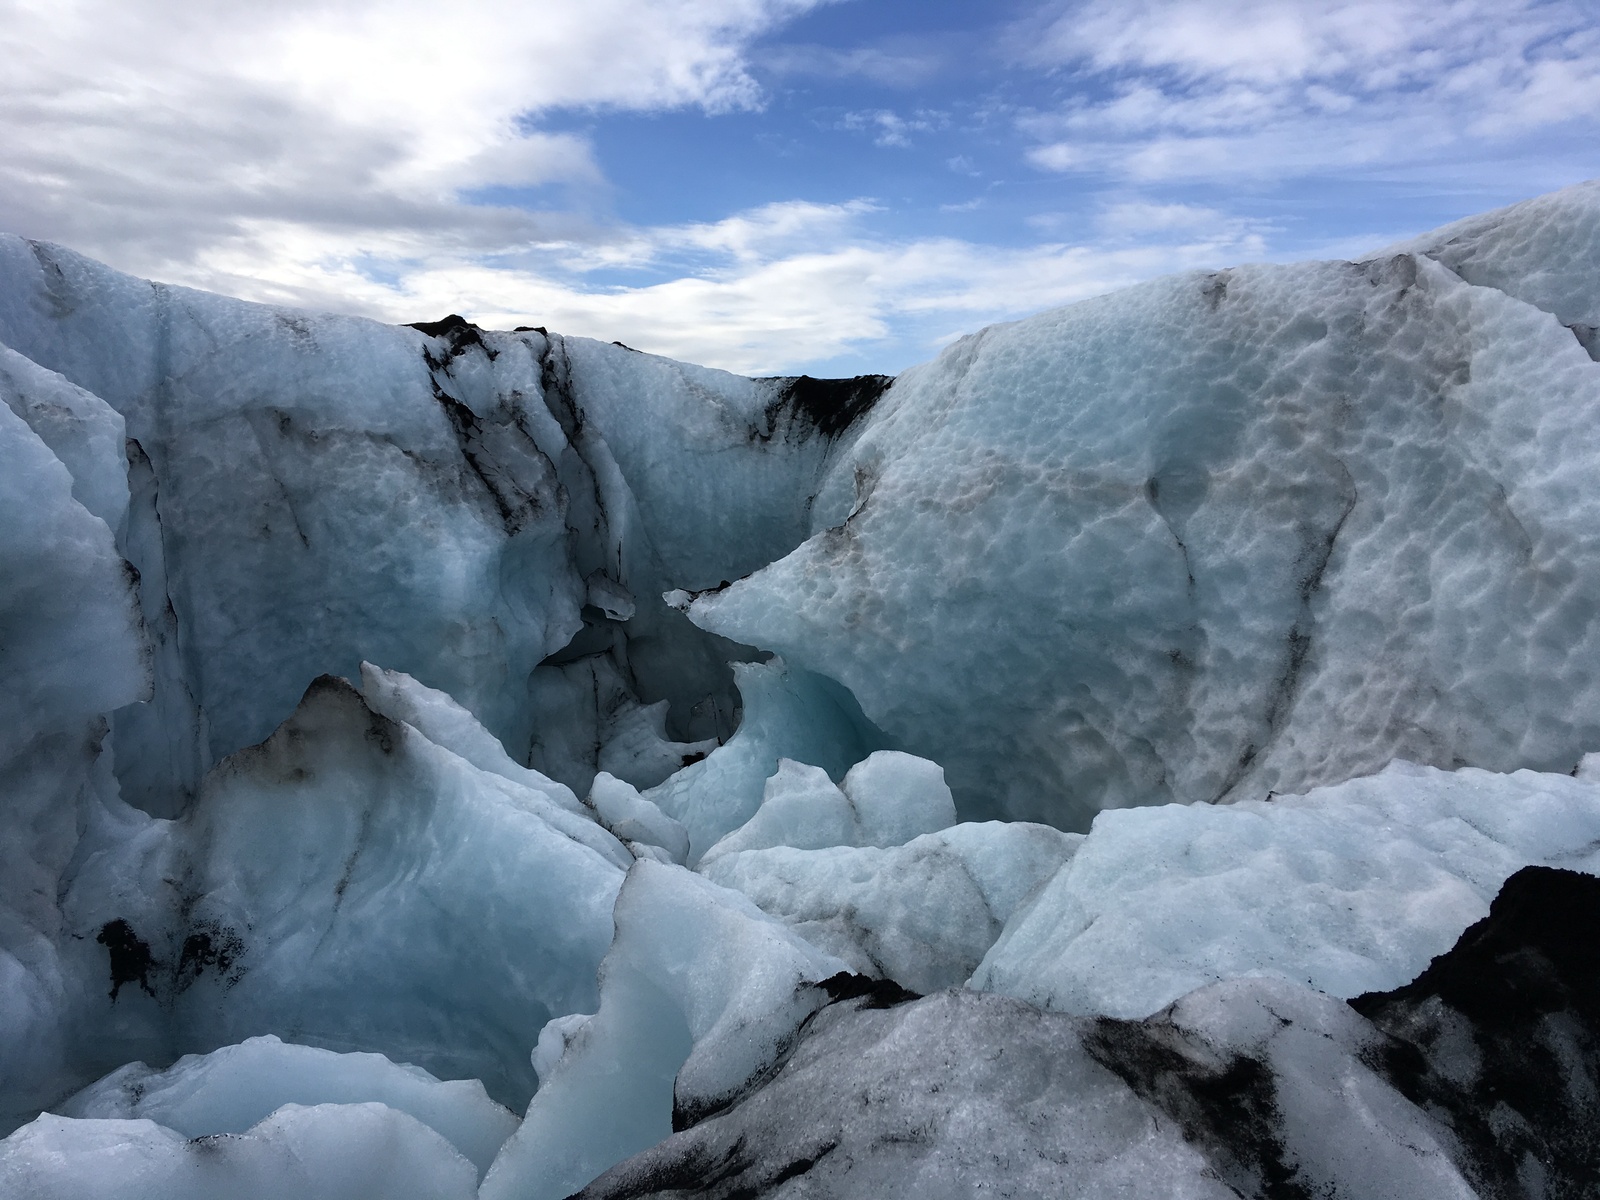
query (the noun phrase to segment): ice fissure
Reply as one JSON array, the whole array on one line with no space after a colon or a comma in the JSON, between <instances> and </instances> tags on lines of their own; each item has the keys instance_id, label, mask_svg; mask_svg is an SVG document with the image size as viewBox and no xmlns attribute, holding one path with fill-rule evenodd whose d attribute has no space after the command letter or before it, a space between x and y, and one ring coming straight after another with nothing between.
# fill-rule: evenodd
<instances>
[{"instance_id":1,"label":"ice fissure","mask_svg":"<svg viewBox=\"0 0 1600 1200\"><path fill-rule=\"evenodd\" d=\"M1592 945L1600 912L1600 678L1600 184L1587 184L1448 227L1365 259L1186 273L977 333L895 378L740 377L538 327L493 332L456 315L403 327L251 304L130 278L60 248L0 236L0 1134L0 1196L168 1195L539 1198L1028 1195L1563 1197L1592 1193L1600 1028Z\"/></svg>"}]
</instances>

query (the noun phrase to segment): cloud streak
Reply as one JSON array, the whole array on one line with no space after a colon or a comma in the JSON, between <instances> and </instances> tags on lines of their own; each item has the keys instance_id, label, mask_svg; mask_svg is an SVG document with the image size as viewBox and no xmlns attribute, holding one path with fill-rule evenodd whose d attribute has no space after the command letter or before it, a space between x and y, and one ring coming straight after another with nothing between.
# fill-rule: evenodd
<instances>
[{"instance_id":1,"label":"cloud streak","mask_svg":"<svg viewBox=\"0 0 1600 1200\"><path fill-rule=\"evenodd\" d=\"M1576 122L1593 125L1600 110L1600 32L1592 6L1580 0L1331 0L1093 0L1050 7L1013 29L1007 45L1015 62L1053 71L1076 84L1063 104L1022 116L1020 126L1035 141L1027 156L1037 167L1054 172L1101 172L1138 182L1271 178L1354 169L1406 168L1426 159L1465 159L1480 165L1486 153L1516 151L1515 140Z\"/></svg>"}]
</instances>

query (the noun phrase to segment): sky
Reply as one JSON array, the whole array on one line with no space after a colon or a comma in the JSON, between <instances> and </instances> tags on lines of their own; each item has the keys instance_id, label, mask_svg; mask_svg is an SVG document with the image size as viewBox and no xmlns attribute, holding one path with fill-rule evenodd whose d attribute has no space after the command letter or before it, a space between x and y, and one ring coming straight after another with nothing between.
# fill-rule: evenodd
<instances>
[{"instance_id":1,"label":"sky","mask_svg":"<svg viewBox=\"0 0 1600 1200\"><path fill-rule=\"evenodd\" d=\"M1178 270L1359 254L1460 217L1600 175L1600 0L453 0L0 0L0 229L62 244L135 274L267 302L409 322L458 312L487 327L537 325L750 374L899 372L970 330Z\"/></svg>"}]
</instances>

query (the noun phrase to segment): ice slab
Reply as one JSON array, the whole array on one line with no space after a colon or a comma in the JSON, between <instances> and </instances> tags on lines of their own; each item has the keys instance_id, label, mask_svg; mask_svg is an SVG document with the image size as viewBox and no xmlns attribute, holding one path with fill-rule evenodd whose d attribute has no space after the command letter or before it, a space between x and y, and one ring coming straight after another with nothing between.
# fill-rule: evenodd
<instances>
[{"instance_id":1,"label":"ice slab","mask_svg":"<svg viewBox=\"0 0 1600 1200\"><path fill-rule=\"evenodd\" d=\"M635 787L602 771L597 774L586 801L606 828L625 843L641 843L661 850L668 861L682 864L688 853L688 836L682 825L668 817L652 802L643 798Z\"/></svg>"},{"instance_id":2,"label":"ice slab","mask_svg":"<svg viewBox=\"0 0 1600 1200\"><path fill-rule=\"evenodd\" d=\"M1009 923L970 983L1060 1011L1142 1018L1208 981L1249 975L1286 979L1342 998L1392 988L1413 977L1481 916L1507 876L1530 863L1600 872L1600 787L1591 781L1525 771L1505 776L1471 768L1452 772L1398 762L1380 773L1298 796L1214 806L1168 806L1103 813L1070 862Z\"/></svg>"},{"instance_id":3,"label":"ice slab","mask_svg":"<svg viewBox=\"0 0 1600 1200\"><path fill-rule=\"evenodd\" d=\"M424 1200L473 1200L477 1176L471 1163L456 1153L445 1139L410 1116L379 1104L341 1104L309 1107L288 1105L242 1134L219 1134L192 1140L147 1120L80 1120L45 1114L0 1143L0 1194L39 1200L90 1200L115 1194L120 1200L262 1200L387 1200L398 1195Z\"/></svg>"},{"instance_id":4,"label":"ice slab","mask_svg":"<svg viewBox=\"0 0 1600 1200\"><path fill-rule=\"evenodd\" d=\"M995 822L957 825L894 847L836 847L814 851L781 846L706 857L697 868L715 882L746 895L767 913L782 920L812 945L845 961L855 973L892 980L919 994L959 985L973 973L1015 910L1068 860L1082 837L1037 824Z\"/></svg>"},{"instance_id":5,"label":"ice slab","mask_svg":"<svg viewBox=\"0 0 1600 1200\"><path fill-rule=\"evenodd\" d=\"M616 1162L668 1136L673 1130L731 1102L766 1074L788 1048L801 1022L829 999L815 983L845 970L844 964L810 946L737 893L721 888L680 867L641 860L630 871L615 905L616 938L601 967L600 1008L587 1021L567 1017L539 1038L540 1090L482 1186L484 1200L561 1200Z\"/></svg>"},{"instance_id":6,"label":"ice slab","mask_svg":"<svg viewBox=\"0 0 1600 1200\"><path fill-rule=\"evenodd\" d=\"M162 1071L137 1062L126 1065L53 1108L55 1115L80 1119L150 1120L191 1140L218 1134L244 1134L288 1103L308 1107L320 1105L380 1104L407 1114L440 1135L475 1166L480 1177L519 1122L511 1112L490 1100L478 1080L442 1081L414 1066L395 1063L375 1053L336 1053L320 1048L286 1043L268 1034L202 1055L187 1055Z\"/></svg>"}]
</instances>

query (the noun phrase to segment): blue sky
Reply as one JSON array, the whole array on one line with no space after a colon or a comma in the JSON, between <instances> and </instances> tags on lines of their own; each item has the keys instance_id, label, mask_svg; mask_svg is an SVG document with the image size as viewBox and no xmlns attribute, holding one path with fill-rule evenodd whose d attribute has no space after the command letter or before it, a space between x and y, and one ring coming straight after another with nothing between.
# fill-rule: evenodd
<instances>
[{"instance_id":1,"label":"blue sky","mask_svg":"<svg viewBox=\"0 0 1600 1200\"><path fill-rule=\"evenodd\" d=\"M894 371L931 356L959 333L1174 270L1362 252L1455 218L1600 174L1600 0L1274 0L925 0L461 0L446 13L422 0L217 0L201 9L167 0L1 0L0 228L61 242L132 272L256 299L406 321L458 311L489 325L537 324L751 373Z\"/></svg>"}]
</instances>

